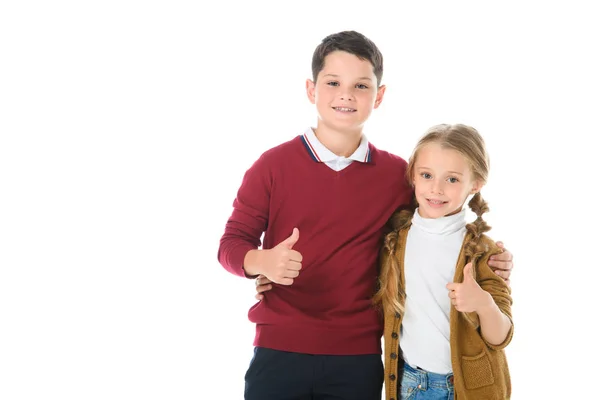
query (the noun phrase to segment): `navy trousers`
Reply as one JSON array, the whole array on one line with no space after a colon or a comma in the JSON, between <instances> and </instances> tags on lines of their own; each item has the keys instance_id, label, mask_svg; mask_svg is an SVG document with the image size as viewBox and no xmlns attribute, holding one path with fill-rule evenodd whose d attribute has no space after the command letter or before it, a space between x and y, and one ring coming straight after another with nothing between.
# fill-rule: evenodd
<instances>
[{"instance_id":1,"label":"navy trousers","mask_svg":"<svg viewBox=\"0 0 600 400\"><path fill-rule=\"evenodd\" d=\"M381 400L383 380L383 365L381 355L353 355L349 356L329 355L315 355L286 352L260 347L255 347L254 356L245 375L245 400Z\"/></svg>"}]
</instances>

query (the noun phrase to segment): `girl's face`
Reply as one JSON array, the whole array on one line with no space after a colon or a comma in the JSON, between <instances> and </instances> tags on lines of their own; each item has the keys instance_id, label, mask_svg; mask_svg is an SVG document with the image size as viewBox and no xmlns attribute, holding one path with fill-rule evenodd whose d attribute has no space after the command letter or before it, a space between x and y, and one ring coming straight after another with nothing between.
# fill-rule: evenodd
<instances>
[{"instance_id":1,"label":"girl's face","mask_svg":"<svg viewBox=\"0 0 600 400\"><path fill-rule=\"evenodd\" d=\"M415 162L413 181L416 197L419 207L420 217L433 219L454 214L460 212L468 196L480 190L483 185L474 179L470 166L465 157L455 150L442 148L439 143L429 143L419 150Z\"/></svg>"}]
</instances>

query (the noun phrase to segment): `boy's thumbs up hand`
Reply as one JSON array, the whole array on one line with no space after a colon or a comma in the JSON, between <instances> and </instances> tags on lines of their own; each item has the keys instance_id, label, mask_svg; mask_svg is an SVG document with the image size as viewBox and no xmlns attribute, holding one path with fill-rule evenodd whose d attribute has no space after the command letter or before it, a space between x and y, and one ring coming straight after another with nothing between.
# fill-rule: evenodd
<instances>
[{"instance_id":1,"label":"boy's thumbs up hand","mask_svg":"<svg viewBox=\"0 0 600 400\"><path fill-rule=\"evenodd\" d=\"M477 312L488 305L489 305L490 295L481 288L475 279L474 276L472 263L468 263L463 270L463 283L449 283L446 286L449 291L448 296L450 297L452 305L460 312Z\"/></svg>"},{"instance_id":2,"label":"boy's thumbs up hand","mask_svg":"<svg viewBox=\"0 0 600 400\"><path fill-rule=\"evenodd\" d=\"M298 228L294 228L292 233L288 238L281 242L278 246L282 245L287 247L288 249L292 249L293 247L299 239L299 232Z\"/></svg>"},{"instance_id":3,"label":"boy's thumbs up hand","mask_svg":"<svg viewBox=\"0 0 600 400\"><path fill-rule=\"evenodd\" d=\"M299 230L294 228L292 234L287 238L271 249L264 250L261 264L263 265L262 274L274 283L285 285L291 285L296 277L297 278L302 267L302 255L297 251L293 249L294 245L299 241Z\"/></svg>"}]
</instances>

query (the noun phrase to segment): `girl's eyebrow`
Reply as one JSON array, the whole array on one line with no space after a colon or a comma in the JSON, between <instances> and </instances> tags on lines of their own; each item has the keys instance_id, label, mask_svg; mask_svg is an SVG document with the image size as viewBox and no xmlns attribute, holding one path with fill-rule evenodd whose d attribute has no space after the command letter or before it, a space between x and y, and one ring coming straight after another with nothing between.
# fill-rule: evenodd
<instances>
[{"instance_id":1,"label":"girl's eyebrow","mask_svg":"<svg viewBox=\"0 0 600 400\"><path fill-rule=\"evenodd\" d=\"M417 169L419 170L421 170L426 169L424 170L428 170L431 168L424 166L418 166ZM463 173L462 173L455 171L448 171L446 172L450 173L463 176Z\"/></svg>"}]
</instances>

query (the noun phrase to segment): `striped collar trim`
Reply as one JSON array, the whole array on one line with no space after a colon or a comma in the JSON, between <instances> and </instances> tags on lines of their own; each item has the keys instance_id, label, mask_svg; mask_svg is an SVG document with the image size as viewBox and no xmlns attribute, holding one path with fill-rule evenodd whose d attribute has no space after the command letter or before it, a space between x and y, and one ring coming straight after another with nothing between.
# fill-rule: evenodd
<instances>
[{"instance_id":1,"label":"striped collar trim","mask_svg":"<svg viewBox=\"0 0 600 400\"><path fill-rule=\"evenodd\" d=\"M312 159L317 162L330 162L342 157L338 156L332 152L319 141L312 128L308 128L300 137L304 145ZM353 154L348 157L348 159L365 163L370 163L372 160L370 147L365 135L363 135L360 144Z\"/></svg>"}]
</instances>

